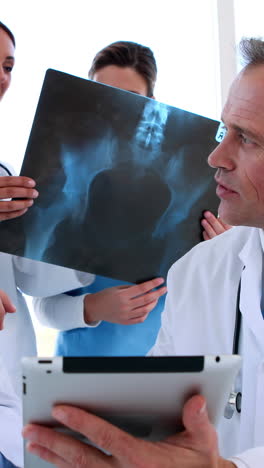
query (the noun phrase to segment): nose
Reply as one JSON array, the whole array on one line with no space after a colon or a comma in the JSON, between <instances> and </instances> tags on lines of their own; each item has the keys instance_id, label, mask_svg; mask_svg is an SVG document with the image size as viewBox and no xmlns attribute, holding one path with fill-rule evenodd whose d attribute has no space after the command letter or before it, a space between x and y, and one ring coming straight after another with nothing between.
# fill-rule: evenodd
<instances>
[{"instance_id":1,"label":"nose","mask_svg":"<svg viewBox=\"0 0 264 468\"><path fill-rule=\"evenodd\" d=\"M230 170L234 169L235 165L235 161L234 157L235 153L235 149L232 145L230 141L228 136L226 136L222 142L217 146L213 152L209 155L208 160L208 164L213 168L220 168L228 170Z\"/></svg>"},{"instance_id":2,"label":"nose","mask_svg":"<svg viewBox=\"0 0 264 468\"><path fill-rule=\"evenodd\" d=\"M1 65L0 68L0 81L2 85L7 79L5 71L3 67Z\"/></svg>"}]
</instances>

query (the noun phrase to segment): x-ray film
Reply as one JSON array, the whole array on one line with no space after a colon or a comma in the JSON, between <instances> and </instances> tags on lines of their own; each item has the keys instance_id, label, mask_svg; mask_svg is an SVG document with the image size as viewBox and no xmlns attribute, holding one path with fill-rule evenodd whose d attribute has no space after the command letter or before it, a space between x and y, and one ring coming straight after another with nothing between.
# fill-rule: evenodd
<instances>
[{"instance_id":1,"label":"x-ray film","mask_svg":"<svg viewBox=\"0 0 264 468\"><path fill-rule=\"evenodd\" d=\"M36 187L41 195L23 217L1 223L0 240L0 251L126 281L139 282L161 275L165 277L171 264L202 240L200 222L204 209L217 213L218 200L215 194L214 170L207 165L207 157L217 144L215 140L219 122L135 94L52 70L47 70L25 155L21 173L36 180Z\"/></svg>"}]
</instances>

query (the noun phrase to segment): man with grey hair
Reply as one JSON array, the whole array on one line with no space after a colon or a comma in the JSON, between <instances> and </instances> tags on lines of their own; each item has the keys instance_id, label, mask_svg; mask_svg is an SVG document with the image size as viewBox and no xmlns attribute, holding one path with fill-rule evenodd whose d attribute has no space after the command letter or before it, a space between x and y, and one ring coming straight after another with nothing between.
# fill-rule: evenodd
<instances>
[{"instance_id":1,"label":"man with grey hair","mask_svg":"<svg viewBox=\"0 0 264 468\"><path fill-rule=\"evenodd\" d=\"M184 431L158 443L152 443L134 438L99 418L82 410L63 405L54 408L53 415L65 425L85 435L98 446L111 453L111 457L92 447L43 427L29 424L24 430L24 436L30 440L28 449L59 467L103 467L221 468L264 468L264 322L261 308L262 304L264 229L264 41L251 39L242 41L241 49L247 64L233 82L222 116L225 133L225 138L209 157L209 164L216 169L217 193L220 199L219 215L224 222L237 226L222 235L197 246L171 267L168 277L168 292L161 329L156 343L152 351L152 355L232 354L236 316L236 303L241 312L242 322L237 340L239 351L243 358L242 372L236 390L242 392L242 411L233 415L231 420L223 419L218 435L208 419L204 397L197 395L187 402L183 409Z\"/></svg>"}]
</instances>

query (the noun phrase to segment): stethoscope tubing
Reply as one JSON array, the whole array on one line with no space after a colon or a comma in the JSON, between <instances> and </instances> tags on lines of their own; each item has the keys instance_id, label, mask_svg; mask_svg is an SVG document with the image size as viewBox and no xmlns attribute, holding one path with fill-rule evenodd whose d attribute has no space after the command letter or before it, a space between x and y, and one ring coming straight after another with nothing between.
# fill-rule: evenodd
<instances>
[{"instance_id":1,"label":"stethoscope tubing","mask_svg":"<svg viewBox=\"0 0 264 468\"><path fill-rule=\"evenodd\" d=\"M240 278L237 295L236 308L235 326L234 330L233 343L232 354L239 354L239 343L241 331L242 316L240 308L241 281L241 278ZM241 413L242 393L240 392L232 391L230 395L229 400L225 412L225 416L227 419L231 419L236 410L239 413Z\"/></svg>"},{"instance_id":2,"label":"stethoscope tubing","mask_svg":"<svg viewBox=\"0 0 264 468\"><path fill-rule=\"evenodd\" d=\"M10 171L4 164L0 163L0 168L2 168L7 174L5 175L9 176L12 176L12 173Z\"/></svg>"}]
</instances>

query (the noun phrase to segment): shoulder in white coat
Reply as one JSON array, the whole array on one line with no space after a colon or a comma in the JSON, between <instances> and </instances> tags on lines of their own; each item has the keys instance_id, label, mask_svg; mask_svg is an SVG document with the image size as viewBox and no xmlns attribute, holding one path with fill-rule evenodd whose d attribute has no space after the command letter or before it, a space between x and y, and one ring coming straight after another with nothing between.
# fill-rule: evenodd
<instances>
[{"instance_id":1,"label":"shoulder in white coat","mask_svg":"<svg viewBox=\"0 0 264 468\"><path fill-rule=\"evenodd\" d=\"M200 243L172 266L168 274L168 292L162 319L162 326L155 344L150 353L154 355L187 354L213 354L221 352L232 353L233 335L233 326L235 319L236 302L238 285L243 267L243 262L240 257L240 253L256 229L245 227L236 227L209 241Z\"/></svg>"}]
</instances>

